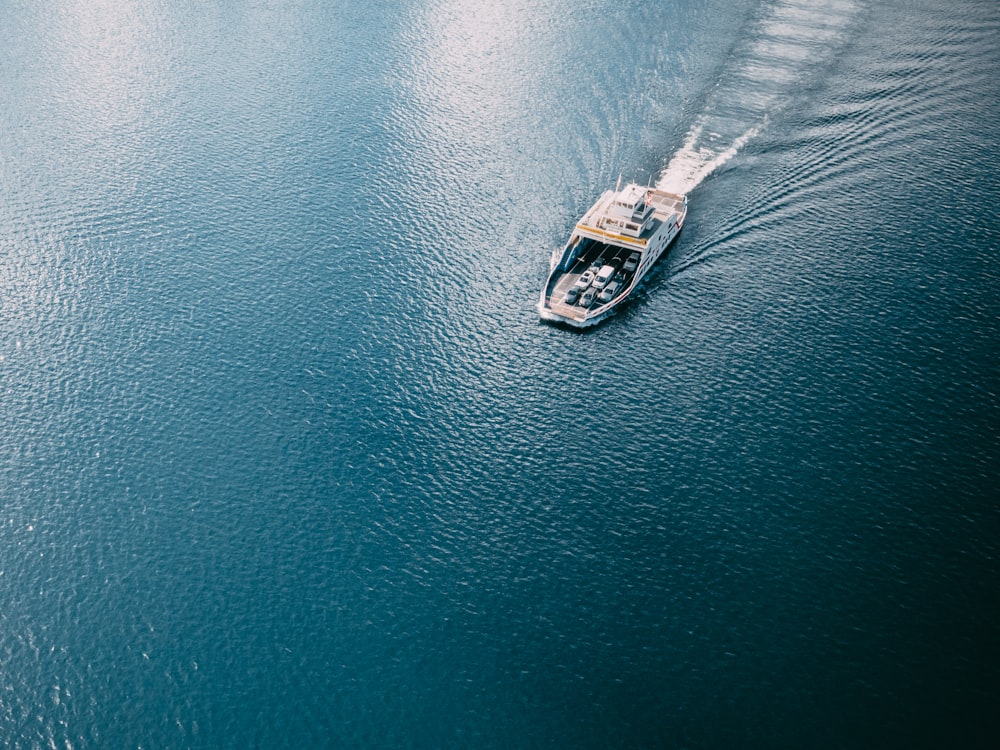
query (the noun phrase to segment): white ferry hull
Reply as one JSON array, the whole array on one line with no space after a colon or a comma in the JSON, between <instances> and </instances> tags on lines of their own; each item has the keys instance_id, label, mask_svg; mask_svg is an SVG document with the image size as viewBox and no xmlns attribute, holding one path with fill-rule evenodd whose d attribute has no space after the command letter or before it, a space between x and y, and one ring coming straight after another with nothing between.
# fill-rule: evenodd
<instances>
[{"instance_id":1,"label":"white ferry hull","mask_svg":"<svg viewBox=\"0 0 1000 750\"><path fill-rule=\"evenodd\" d=\"M605 319L630 297L660 257L665 253L682 228L687 206L686 197L629 184L622 191L607 191L578 223L565 247L552 254L550 272L542 289L537 308L542 320L580 328L590 327ZM598 267L614 269L611 280L598 278L593 296L589 299L581 293L592 287L585 274ZM575 287L581 291L579 298L571 290ZM597 289L604 293L604 298L598 297Z\"/></svg>"}]
</instances>

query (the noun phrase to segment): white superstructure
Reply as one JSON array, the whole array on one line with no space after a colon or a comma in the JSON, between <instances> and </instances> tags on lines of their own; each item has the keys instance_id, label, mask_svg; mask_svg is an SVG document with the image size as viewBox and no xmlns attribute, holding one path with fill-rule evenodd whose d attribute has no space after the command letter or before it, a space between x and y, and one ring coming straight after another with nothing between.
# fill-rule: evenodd
<instances>
[{"instance_id":1,"label":"white superstructure","mask_svg":"<svg viewBox=\"0 0 1000 750\"><path fill-rule=\"evenodd\" d=\"M580 220L562 251L553 254L549 274L541 293L538 309L543 319L579 327L592 325L605 317L627 298L680 231L687 211L687 197L631 183L623 188L605 192Z\"/></svg>"}]
</instances>

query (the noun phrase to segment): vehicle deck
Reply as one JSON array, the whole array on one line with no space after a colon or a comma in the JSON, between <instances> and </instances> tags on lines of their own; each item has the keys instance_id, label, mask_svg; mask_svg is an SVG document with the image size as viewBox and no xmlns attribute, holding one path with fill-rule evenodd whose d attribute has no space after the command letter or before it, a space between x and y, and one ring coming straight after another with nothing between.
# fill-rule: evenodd
<instances>
[{"instance_id":1,"label":"vehicle deck","mask_svg":"<svg viewBox=\"0 0 1000 750\"><path fill-rule=\"evenodd\" d=\"M561 274L557 279L547 298L547 304L553 312L566 318L583 319L589 309L577 303L570 306L562 301L567 290L572 287L583 273L594 266L613 265L617 270L614 279L620 282L620 286L612 300L602 303L595 302L589 307L602 306L614 301L631 285L634 272L626 272L622 270L625 261L636 250L600 242L590 239L590 244L584 250L569 270Z\"/></svg>"}]
</instances>

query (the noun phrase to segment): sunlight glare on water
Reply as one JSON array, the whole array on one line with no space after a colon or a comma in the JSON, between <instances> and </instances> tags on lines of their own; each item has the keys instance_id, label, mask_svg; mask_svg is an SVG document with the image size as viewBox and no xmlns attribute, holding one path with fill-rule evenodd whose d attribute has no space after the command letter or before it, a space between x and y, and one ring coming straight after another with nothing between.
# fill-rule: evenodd
<instances>
[{"instance_id":1,"label":"sunlight glare on water","mask_svg":"<svg viewBox=\"0 0 1000 750\"><path fill-rule=\"evenodd\" d=\"M1000 586L1000 481L1000 297L995 206L1000 192L1000 5L982 0L632 0L376 3L323 0L0 2L0 589L0 747L539 748L950 748L996 744L995 598ZM690 194L684 229L619 313L584 333L541 323L535 307L553 250L619 174Z\"/></svg>"}]
</instances>

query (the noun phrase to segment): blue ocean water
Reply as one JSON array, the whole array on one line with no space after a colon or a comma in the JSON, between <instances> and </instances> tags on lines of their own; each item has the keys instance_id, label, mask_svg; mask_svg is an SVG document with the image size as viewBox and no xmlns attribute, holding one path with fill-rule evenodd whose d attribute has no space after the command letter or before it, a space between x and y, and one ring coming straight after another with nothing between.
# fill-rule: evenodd
<instances>
[{"instance_id":1,"label":"blue ocean water","mask_svg":"<svg viewBox=\"0 0 1000 750\"><path fill-rule=\"evenodd\" d=\"M528 2L116 2L14 3L0 5L0 584L0 744L6 747L743 748L993 747L1000 686L996 604L1000 578L1000 221L1000 5L982 0L763 0ZM540 323L534 305L550 259L580 214L621 175L688 191L691 206L684 231L626 311L583 335Z\"/></svg>"}]
</instances>

